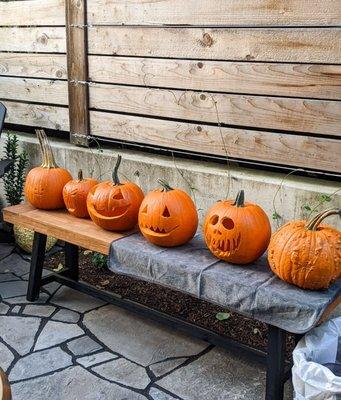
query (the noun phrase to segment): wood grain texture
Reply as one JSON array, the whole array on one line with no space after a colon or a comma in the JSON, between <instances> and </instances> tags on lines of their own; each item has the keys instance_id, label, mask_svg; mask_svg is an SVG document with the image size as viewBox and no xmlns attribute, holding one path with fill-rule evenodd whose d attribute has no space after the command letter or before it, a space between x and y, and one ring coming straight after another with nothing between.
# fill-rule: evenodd
<instances>
[{"instance_id":1,"label":"wood grain texture","mask_svg":"<svg viewBox=\"0 0 341 400\"><path fill-rule=\"evenodd\" d=\"M7 101L2 101L7 108L6 123L21 125L31 126L39 128L43 128L66 131L69 131L69 117L68 108L44 105L30 104Z\"/></svg>"},{"instance_id":2,"label":"wood grain texture","mask_svg":"<svg viewBox=\"0 0 341 400\"><path fill-rule=\"evenodd\" d=\"M89 56L89 75L92 81L111 83L199 90L207 90L221 92L274 95L331 99L341 99L341 66L333 65L287 64L240 62L175 60L163 59L99 56ZM1 70L1 55L0 57L0 72Z\"/></svg>"},{"instance_id":3,"label":"wood grain texture","mask_svg":"<svg viewBox=\"0 0 341 400\"><path fill-rule=\"evenodd\" d=\"M109 254L109 247L111 242L126 236L133 232L122 233L118 233L106 231L97 226L90 219L82 219L74 217L65 210L58 210L48 211L35 209L30 204L22 204L14 206L3 208L3 217L6 222L20 225L40 233L46 234L90 250L99 252L105 254Z\"/></svg>"},{"instance_id":4,"label":"wood grain texture","mask_svg":"<svg viewBox=\"0 0 341 400\"><path fill-rule=\"evenodd\" d=\"M90 107L98 109L186 120L217 123L219 118L220 122L225 124L268 129L289 130L340 136L341 114L341 102L335 101L297 99L225 94L214 94L189 91L162 89L154 89L139 87L117 86L102 84L98 84L90 88Z\"/></svg>"},{"instance_id":5,"label":"wood grain texture","mask_svg":"<svg viewBox=\"0 0 341 400\"><path fill-rule=\"evenodd\" d=\"M231 158L257 161L331 171L336 172L341 172L341 164L334 161L341 158L341 140L323 139L306 136L273 133L264 131L260 132L244 129L222 128L200 124L194 124L108 113L91 111L91 129L93 135L124 141L164 147L215 155L226 156L226 151Z\"/></svg>"},{"instance_id":6,"label":"wood grain texture","mask_svg":"<svg viewBox=\"0 0 341 400\"><path fill-rule=\"evenodd\" d=\"M28 0L24 1L20 1L0 2L0 26L9 26L32 25L36 26L43 25L47 26L60 25L65 25L64 0Z\"/></svg>"},{"instance_id":7,"label":"wood grain texture","mask_svg":"<svg viewBox=\"0 0 341 400\"><path fill-rule=\"evenodd\" d=\"M66 0L66 17L67 25L66 29L67 35L67 55L68 77L69 110L70 130L70 141L74 144L84 146L88 145L88 136L90 132L89 123L88 90L88 85L76 83L88 81L87 39L86 30L72 25L86 25L86 0Z\"/></svg>"},{"instance_id":8,"label":"wood grain texture","mask_svg":"<svg viewBox=\"0 0 341 400\"><path fill-rule=\"evenodd\" d=\"M9 382L7 377L5 373L0 366L0 396L1 400L11 400L12 398L11 394L11 390Z\"/></svg>"},{"instance_id":9,"label":"wood grain texture","mask_svg":"<svg viewBox=\"0 0 341 400\"><path fill-rule=\"evenodd\" d=\"M68 104L67 81L35 79L27 78L5 77L0 77L0 98L7 100L18 100L23 101L44 103L53 104L66 105Z\"/></svg>"},{"instance_id":10,"label":"wood grain texture","mask_svg":"<svg viewBox=\"0 0 341 400\"><path fill-rule=\"evenodd\" d=\"M322 63L341 63L341 28L335 28L276 29L266 28L262 29L242 28L177 28L125 27L101 26L89 29L89 53L96 54L131 56L203 59L260 61Z\"/></svg>"},{"instance_id":11,"label":"wood grain texture","mask_svg":"<svg viewBox=\"0 0 341 400\"><path fill-rule=\"evenodd\" d=\"M38 78L61 79L67 79L66 56L61 54L47 55L48 54L6 53L0 53L0 75L17 76Z\"/></svg>"},{"instance_id":12,"label":"wood grain texture","mask_svg":"<svg viewBox=\"0 0 341 400\"><path fill-rule=\"evenodd\" d=\"M218 25L231 26L252 25L257 26L296 25L300 26L333 25L341 24L341 5L339 0L218 0L169 0L88 0L88 14L89 22L93 24L122 25L153 25L157 24L176 25L200 25L213 26Z\"/></svg>"},{"instance_id":13,"label":"wood grain texture","mask_svg":"<svg viewBox=\"0 0 341 400\"><path fill-rule=\"evenodd\" d=\"M45 52L66 53L66 39L65 27L10 27L0 27L0 51L34 52Z\"/></svg>"}]
</instances>

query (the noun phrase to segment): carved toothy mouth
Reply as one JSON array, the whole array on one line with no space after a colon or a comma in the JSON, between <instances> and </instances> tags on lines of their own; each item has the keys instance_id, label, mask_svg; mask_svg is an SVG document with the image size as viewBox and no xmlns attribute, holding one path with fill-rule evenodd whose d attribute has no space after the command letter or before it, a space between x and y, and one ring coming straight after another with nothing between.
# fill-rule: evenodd
<instances>
[{"instance_id":1,"label":"carved toothy mouth","mask_svg":"<svg viewBox=\"0 0 341 400\"><path fill-rule=\"evenodd\" d=\"M153 235L157 234L157 236L167 236L177 228L179 227L177 226L168 231L165 230L167 229L156 227L155 227L148 225L143 225L145 226L141 226L141 228L146 234Z\"/></svg>"},{"instance_id":2,"label":"carved toothy mouth","mask_svg":"<svg viewBox=\"0 0 341 400\"><path fill-rule=\"evenodd\" d=\"M234 254L239 248L241 240L241 236L240 232L238 236L236 239L232 238L232 239L225 238L217 239L213 238L210 242L210 247L214 250L218 250L221 252L229 254Z\"/></svg>"}]
</instances>

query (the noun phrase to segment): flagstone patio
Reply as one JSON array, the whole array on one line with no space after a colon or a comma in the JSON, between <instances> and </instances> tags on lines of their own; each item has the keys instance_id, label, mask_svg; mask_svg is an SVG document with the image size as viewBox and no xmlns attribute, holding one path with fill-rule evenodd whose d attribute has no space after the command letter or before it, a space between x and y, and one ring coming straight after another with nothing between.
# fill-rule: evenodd
<instances>
[{"instance_id":1,"label":"flagstone patio","mask_svg":"<svg viewBox=\"0 0 341 400\"><path fill-rule=\"evenodd\" d=\"M8 374L15 400L63 400L67 399L78 400L128 400L132 399L169 400L175 399L196 400L262 399L264 394L265 372L264 367L234 353L222 350L202 341L187 336L91 297L54 283L45 286L38 302L33 304L26 301L25 297L29 264L11 246L1 244L0 252L0 365ZM291 386L286 386L286 399L292 399Z\"/></svg>"}]
</instances>

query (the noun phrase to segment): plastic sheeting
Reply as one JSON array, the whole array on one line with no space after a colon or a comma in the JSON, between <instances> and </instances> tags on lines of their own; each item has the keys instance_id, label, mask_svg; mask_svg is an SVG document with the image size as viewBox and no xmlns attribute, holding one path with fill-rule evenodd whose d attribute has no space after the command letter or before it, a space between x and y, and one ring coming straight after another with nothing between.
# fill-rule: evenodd
<instances>
[{"instance_id":1,"label":"plastic sheeting","mask_svg":"<svg viewBox=\"0 0 341 400\"><path fill-rule=\"evenodd\" d=\"M243 266L232 265L217 259L209 252L204 243L201 235L196 235L192 241L183 246L169 249L157 247L147 242L141 234L137 233L113 242L111 246L109 260L109 268L115 273L127 275L161 285L190 294L199 298L219 305L241 314L278 327L294 333L305 333L316 325L326 308L341 292L341 280L339 280L326 291L306 291L284 282L274 276L269 267L265 255L251 265Z\"/></svg>"}]
</instances>

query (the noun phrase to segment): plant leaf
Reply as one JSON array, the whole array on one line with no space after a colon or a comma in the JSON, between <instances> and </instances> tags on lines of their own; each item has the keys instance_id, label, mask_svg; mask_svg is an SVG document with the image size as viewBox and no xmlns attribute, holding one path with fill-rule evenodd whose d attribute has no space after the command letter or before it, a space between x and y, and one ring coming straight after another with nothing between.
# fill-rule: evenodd
<instances>
[{"instance_id":1,"label":"plant leaf","mask_svg":"<svg viewBox=\"0 0 341 400\"><path fill-rule=\"evenodd\" d=\"M223 321L229 319L231 315L230 313L229 313L220 312L216 314L216 319L220 320L218 321Z\"/></svg>"}]
</instances>

